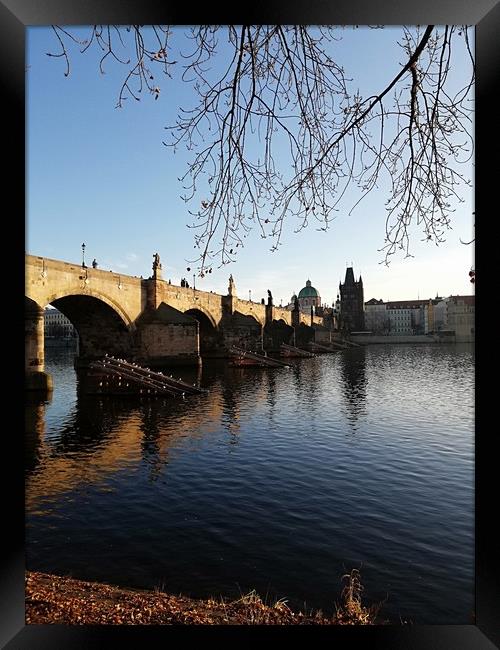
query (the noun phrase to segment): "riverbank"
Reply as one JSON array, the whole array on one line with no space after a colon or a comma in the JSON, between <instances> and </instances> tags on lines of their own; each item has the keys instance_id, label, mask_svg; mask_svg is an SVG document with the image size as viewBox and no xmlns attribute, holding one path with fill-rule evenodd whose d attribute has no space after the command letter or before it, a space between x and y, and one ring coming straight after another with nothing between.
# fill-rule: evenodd
<instances>
[{"instance_id":1,"label":"riverbank","mask_svg":"<svg viewBox=\"0 0 500 650\"><path fill-rule=\"evenodd\" d=\"M350 340L353 342L364 345L373 344L384 344L388 345L399 344L450 344L458 342L453 332L453 335L441 336L437 334L417 335L365 335L361 334L352 336ZM459 341L462 342L474 342L473 341Z\"/></svg>"},{"instance_id":2,"label":"riverbank","mask_svg":"<svg viewBox=\"0 0 500 650\"><path fill-rule=\"evenodd\" d=\"M180 624L227 625L370 625L381 622L377 620L379 606L365 607L361 602L361 586L358 572L354 569L345 579L345 585L334 615L327 617L321 611L293 612L283 599L271 605L266 605L258 595L252 592L235 601L227 601L221 598L200 600L153 591L125 589L106 584L76 580L71 578L36 572L26 572L26 624L100 625L176 625Z\"/></svg>"}]
</instances>

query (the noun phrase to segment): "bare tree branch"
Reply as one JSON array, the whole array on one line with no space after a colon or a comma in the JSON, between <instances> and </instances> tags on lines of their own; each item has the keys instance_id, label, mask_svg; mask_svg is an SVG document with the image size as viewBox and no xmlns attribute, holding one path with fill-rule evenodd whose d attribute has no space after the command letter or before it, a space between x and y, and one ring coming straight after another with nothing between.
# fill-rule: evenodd
<instances>
[{"instance_id":1,"label":"bare tree branch","mask_svg":"<svg viewBox=\"0 0 500 650\"><path fill-rule=\"evenodd\" d=\"M383 248L385 264L398 249L410 255L410 227L414 224L423 229L424 239L439 244L450 227L453 202L461 201L458 191L471 183L459 170L459 164L470 160L473 154L471 93L474 81L474 61L467 27L402 28L401 48L405 59L377 95L364 98L350 87L351 81L333 56L340 39L338 28L298 26L195 26L187 32L167 26L92 26L88 40L78 41L67 29L53 27L62 52L50 56L64 57L69 75L68 44L79 44L83 53L94 45L103 50L99 65L101 72L109 59L128 68L116 104L121 107L128 96L138 100L144 89L157 99L161 89L155 78L158 69L168 78L179 61L172 60L172 33L184 35L192 49L180 53L182 80L193 86L195 101L191 107L179 108L176 123L167 127L166 146L176 148L182 145L194 154L182 179L185 201L195 206L190 212L200 274L210 270L214 260L222 264L232 262L251 229L257 226L262 237L271 237L273 251L280 245L285 223L295 222L297 232L315 222L320 230L327 230L351 187L357 187L360 193L349 214L386 178L390 183ZM468 81L457 92L449 74L452 69L453 44L462 38L472 66ZM286 154L289 166L282 164Z\"/></svg>"}]
</instances>

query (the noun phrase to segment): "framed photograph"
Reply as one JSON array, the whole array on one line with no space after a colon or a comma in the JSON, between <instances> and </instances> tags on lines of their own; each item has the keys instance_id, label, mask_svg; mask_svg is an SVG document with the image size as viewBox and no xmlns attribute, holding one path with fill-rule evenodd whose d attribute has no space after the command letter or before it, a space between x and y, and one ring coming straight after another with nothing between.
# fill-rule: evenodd
<instances>
[{"instance_id":1,"label":"framed photograph","mask_svg":"<svg viewBox=\"0 0 500 650\"><path fill-rule=\"evenodd\" d=\"M12 116L6 133L12 158L8 172L20 178L25 205L24 256L25 445L9 491L14 501L2 575L2 648L110 646L124 642L158 643L174 634L267 634L278 627L286 640L301 627L321 642L340 639L386 648L493 648L500 643L490 496L495 490L487 464L493 445L475 394L477 350L483 356L484 337L476 347L476 258L477 211L495 186L492 167L483 161L484 126L496 122L488 97L498 65L496 40L500 11L493 1L448 9L440 2L408 7L270 8L233 25L203 26L180 10L163 12L152 6L2 3L4 80Z\"/></svg>"}]
</instances>

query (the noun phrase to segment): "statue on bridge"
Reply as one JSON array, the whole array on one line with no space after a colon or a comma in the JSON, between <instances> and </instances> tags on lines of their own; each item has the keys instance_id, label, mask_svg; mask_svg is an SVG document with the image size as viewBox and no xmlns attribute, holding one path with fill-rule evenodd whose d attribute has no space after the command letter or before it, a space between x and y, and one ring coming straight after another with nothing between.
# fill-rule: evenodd
<instances>
[{"instance_id":1,"label":"statue on bridge","mask_svg":"<svg viewBox=\"0 0 500 650\"><path fill-rule=\"evenodd\" d=\"M153 277L156 278L161 279L161 272L162 266L160 262L160 257L158 253L153 254Z\"/></svg>"},{"instance_id":2,"label":"statue on bridge","mask_svg":"<svg viewBox=\"0 0 500 650\"><path fill-rule=\"evenodd\" d=\"M232 296L236 296L236 289L234 281L232 274L231 274L229 278L228 295Z\"/></svg>"},{"instance_id":3,"label":"statue on bridge","mask_svg":"<svg viewBox=\"0 0 500 650\"><path fill-rule=\"evenodd\" d=\"M273 301L272 294L270 290L267 290L268 296L268 303L267 301L268 306L272 306L273 305Z\"/></svg>"}]
</instances>

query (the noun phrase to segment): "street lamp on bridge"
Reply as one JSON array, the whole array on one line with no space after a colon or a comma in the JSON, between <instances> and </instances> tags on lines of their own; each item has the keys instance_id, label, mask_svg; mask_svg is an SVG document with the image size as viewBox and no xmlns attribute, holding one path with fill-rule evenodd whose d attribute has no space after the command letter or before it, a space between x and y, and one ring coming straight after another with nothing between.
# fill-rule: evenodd
<instances>
[{"instance_id":1,"label":"street lamp on bridge","mask_svg":"<svg viewBox=\"0 0 500 650\"><path fill-rule=\"evenodd\" d=\"M82 268L86 268L84 256L85 254L85 243L82 243Z\"/></svg>"}]
</instances>

